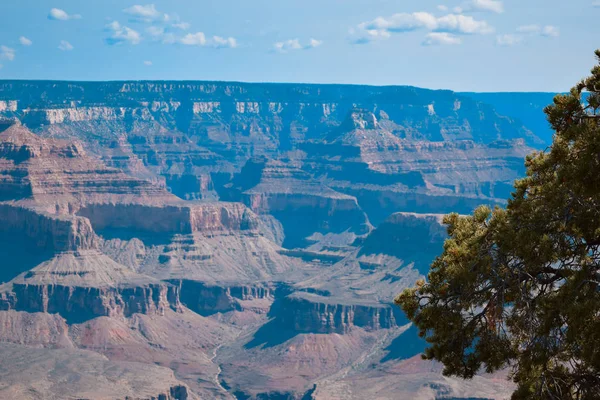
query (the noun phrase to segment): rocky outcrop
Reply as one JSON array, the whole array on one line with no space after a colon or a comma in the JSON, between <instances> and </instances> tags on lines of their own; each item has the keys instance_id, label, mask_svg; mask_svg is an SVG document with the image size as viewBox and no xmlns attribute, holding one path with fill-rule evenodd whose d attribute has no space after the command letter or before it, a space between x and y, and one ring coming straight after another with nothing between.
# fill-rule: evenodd
<instances>
[{"instance_id":1,"label":"rocky outcrop","mask_svg":"<svg viewBox=\"0 0 600 400\"><path fill-rule=\"evenodd\" d=\"M0 309L33 312L58 313L69 321L80 321L102 316L127 317L137 313L162 315L166 309L180 310L179 293L178 287L136 273L128 268L116 263L106 256L97 251L80 251L59 254L53 258L18 276L0 290Z\"/></svg>"},{"instance_id":2,"label":"rocky outcrop","mask_svg":"<svg viewBox=\"0 0 600 400\"><path fill-rule=\"evenodd\" d=\"M294 279L302 275L301 264L296 260L281 254L281 247L254 229L245 231L215 231L197 232L191 235L176 235L168 240L167 244L157 246L151 251L146 251L139 272L165 280L186 280L203 282L210 286L232 287L243 286L260 286L262 282L271 282L283 280ZM123 257L111 251L113 258ZM130 249L138 254L135 249Z\"/></svg>"},{"instance_id":3,"label":"rocky outcrop","mask_svg":"<svg viewBox=\"0 0 600 400\"><path fill-rule=\"evenodd\" d=\"M368 330L388 329L397 326L393 311L391 306L378 304L369 305L357 303L340 304L331 299L316 294L300 292L284 297L275 314L276 321L284 328L303 333L337 333L341 334L348 333L354 326Z\"/></svg>"},{"instance_id":4,"label":"rocky outcrop","mask_svg":"<svg viewBox=\"0 0 600 400\"><path fill-rule=\"evenodd\" d=\"M195 232L208 232L251 230L258 227L259 221L254 213L240 203L218 203L183 204L163 205L158 206L141 204L90 204L80 209L77 214L88 218L96 230L127 230L144 234L191 234Z\"/></svg>"},{"instance_id":5,"label":"rocky outcrop","mask_svg":"<svg viewBox=\"0 0 600 400\"><path fill-rule=\"evenodd\" d=\"M359 206L355 198L335 191L320 182L313 179L310 175L293 164L267 159L263 157L255 157L248 161L239 175L235 177L232 187L225 195L230 195L234 201L240 199L254 211L260 214L270 214L283 224L285 236L284 247L297 247L305 244L305 238L316 232L322 233L351 231L360 234L368 232L370 226L366 216Z\"/></svg>"},{"instance_id":6,"label":"rocky outcrop","mask_svg":"<svg viewBox=\"0 0 600 400\"><path fill-rule=\"evenodd\" d=\"M18 123L0 133L0 197L5 200L16 200L29 199L44 207L47 211L62 214L72 214L82 205L87 204L141 201L152 204L177 201L176 197L170 194L164 189L147 181L129 176L116 169L108 168L99 161L88 155L80 144L57 140L39 138Z\"/></svg>"},{"instance_id":7,"label":"rocky outcrop","mask_svg":"<svg viewBox=\"0 0 600 400\"><path fill-rule=\"evenodd\" d=\"M297 155L296 163L301 163L303 169L338 192L353 196L367 213L371 222L377 225L389 214L398 211L423 213L452 211L452 207L458 207L459 212L467 212L482 202L496 204L509 195L512 182L524 173L523 159L531 150L522 139L509 141L501 140L485 143L478 143L470 139L451 141L429 141L413 132L405 132L405 127L389 119L387 114L380 112L379 117L365 110L353 110L345 123L322 139L305 143L300 147L307 153Z\"/></svg>"},{"instance_id":8,"label":"rocky outcrop","mask_svg":"<svg viewBox=\"0 0 600 400\"><path fill-rule=\"evenodd\" d=\"M248 308L259 313L263 310L253 307L248 303L254 300L265 300L270 304L275 298L275 289L269 287L244 285L240 286L226 286L208 285L202 282L185 280L172 280L171 283L178 286L181 294L181 301L185 306L198 313L205 316L217 313L225 313L231 311L243 311Z\"/></svg>"},{"instance_id":9,"label":"rocky outcrop","mask_svg":"<svg viewBox=\"0 0 600 400\"><path fill-rule=\"evenodd\" d=\"M163 284L157 284L144 286L111 288L77 287L57 285L35 285L14 283L6 301L0 300L0 309L58 314L71 322L79 322L102 316L117 317L129 317L137 313L153 315L162 315L167 308L176 309L180 308L177 287Z\"/></svg>"},{"instance_id":10,"label":"rocky outcrop","mask_svg":"<svg viewBox=\"0 0 600 400\"><path fill-rule=\"evenodd\" d=\"M65 320L57 314L18 312L10 309L10 311L0 311L0 342L6 342L30 346L40 346L52 348L72 348L74 346L69 337L69 329Z\"/></svg>"},{"instance_id":11,"label":"rocky outcrop","mask_svg":"<svg viewBox=\"0 0 600 400\"><path fill-rule=\"evenodd\" d=\"M446 228L443 224L443 215L435 214L395 213L389 217L376 229L368 235L362 244L358 256L378 254L383 254L395 257L402 260L411 260L418 254L435 254L441 252L443 243L447 236Z\"/></svg>"},{"instance_id":12,"label":"rocky outcrop","mask_svg":"<svg viewBox=\"0 0 600 400\"><path fill-rule=\"evenodd\" d=\"M5 203L0 203L0 232L5 232L16 236L21 234L34 242L37 247L55 252L96 249L98 241L90 223L86 218L70 216L61 216L40 212L17 204Z\"/></svg>"}]
</instances>

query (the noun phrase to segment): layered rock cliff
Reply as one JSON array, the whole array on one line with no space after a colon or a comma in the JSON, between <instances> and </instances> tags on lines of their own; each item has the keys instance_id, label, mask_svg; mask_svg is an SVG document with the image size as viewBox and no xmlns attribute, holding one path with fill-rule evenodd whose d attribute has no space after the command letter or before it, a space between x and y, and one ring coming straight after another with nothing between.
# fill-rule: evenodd
<instances>
[{"instance_id":1,"label":"layered rock cliff","mask_svg":"<svg viewBox=\"0 0 600 400\"><path fill-rule=\"evenodd\" d=\"M300 146L306 152L296 155L303 169L335 190L356 197L361 208L366 211L372 223L378 224L391 213L400 211L425 213L458 211L468 212L481 202L495 204L508 196L513 181L524 173L523 159L530 150L522 139L493 141L488 143L478 143L469 139L453 141L431 141L409 135L383 111L377 116L366 110L356 109L349 114L346 121L323 139L307 142Z\"/></svg>"},{"instance_id":2,"label":"layered rock cliff","mask_svg":"<svg viewBox=\"0 0 600 400\"><path fill-rule=\"evenodd\" d=\"M276 289L271 287L246 285L229 287L225 286L209 285L198 281L180 280L174 280L170 282L178 286L181 294L181 301L185 306L202 315L211 315L217 313L224 313L232 311L242 311L249 310L260 313L266 313L274 299Z\"/></svg>"},{"instance_id":3,"label":"layered rock cliff","mask_svg":"<svg viewBox=\"0 0 600 400\"><path fill-rule=\"evenodd\" d=\"M362 211L355 198L333 190L304 171L298 166L283 161L269 160L264 157L254 157L248 161L239 174L234 178L230 188L223 192L223 196L242 201L258 214L270 214L282 223L285 235L284 247L299 247L306 243L305 238L316 232L323 233L341 233L349 230L358 234L363 234L369 231L370 227L366 214Z\"/></svg>"},{"instance_id":4,"label":"layered rock cliff","mask_svg":"<svg viewBox=\"0 0 600 400\"><path fill-rule=\"evenodd\" d=\"M300 292L284 297L281 304L281 310L277 315L276 320L282 328L301 333L333 333L344 334L349 332L354 326L368 330L389 329L398 326L391 306L376 304L336 304L335 300L315 294Z\"/></svg>"},{"instance_id":5,"label":"layered rock cliff","mask_svg":"<svg viewBox=\"0 0 600 400\"><path fill-rule=\"evenodd\" d=\"M57 313L71 321L80 321L102 316L127 317L137 313L162 315L166 309L180 310L179 291L177 287L136 273L125 267L116 263L106 256L97 251L79 251L59 254L50 260L18 276L0 290L0 310L12 310L34 312Z\"/></svg>"},{"instance_id":6,"label":"layered rock cliff","mask_svg":"<svg viewBox=\"0 0 600 400\"><path fill-rule=\"evenodd\" d=\"M0 203L0 232L10 233L12 235L22 235L33 241L38 248L45 249L55 252L86 250L97 248L98 240L89 220L81 217L65 215L55 215L30 208L14 203Z\"/></svg>"},{"instance_id":7,"label":"layered rock cliff","mask_svg":"<svg viewBox=\"0 0 600 400\"><path fill-rule=\"evenodd\" d=\"M469 140L476 144L488 144L498 140L509 140L524 138L528 145L541 146L543 142L522 124L499 114L491 106L449 91L436 91L407 87L379 87L336 85L258 84L207 82L145 82L83 83L2 81L0 85L0 100L5 102L0 115L16 116L35 131L42 134L82 140L88 149L101 157L110 165L120 165L136 176L147 176L148 170L181 198L213 198L233 173L243 166L246 160L255 155L265 155L275 158L288 151L298 150L306 140L320 139L344 125L348 114L358 107L388 120L393 134L398 137L424 141L442 142ZM145 164L144 169L137 163L141 160Z\"/></svg>"},{"instance_id":8,"label":"layered rock cliff","mask_svg":"<svg viewBox=\"0 0 600 400\"><path fill-rule=\"evenodd\" d=\"M125 203L135 201L155 204L178 200L175 196L171 195L165 190L147 181L128 176L119 170L106 167L98 160L88 155L80 144L51 139L44 139L35 135L17 122L0 133L0 192L3 200L32 200L50 212L62 214L73 214L81 205L99 203Z\"/></svg>"}]
</instances>

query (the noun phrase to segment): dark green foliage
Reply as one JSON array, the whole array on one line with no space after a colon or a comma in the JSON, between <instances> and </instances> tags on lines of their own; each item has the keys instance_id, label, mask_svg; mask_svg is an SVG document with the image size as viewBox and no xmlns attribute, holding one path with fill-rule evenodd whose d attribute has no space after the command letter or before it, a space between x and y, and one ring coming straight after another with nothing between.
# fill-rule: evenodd
<instances>
[{"instance_id":1,"label":"dark green foliage","mask_svg":"<svg viewBox=\"0 0 600 400\"><path fill-rule=\"evenodd\" d=\"M556 96L553 104L544 109L555 132L553 143L549 150L532 154L526 160L527 176L515 183L515 189L506 209L481 207L470 216L448 215L445 219L449 235L442 254L433 262L427 281L418 282L417 287L404 291L396 300L429 343L423 358L439 360L445 365L445 374L469 378L485 369L488 373L508 367L517 387L513 399L600 399L600 68L600 64L592 70L592 75L573 88L569 94ZM600 63L600 50L596 54Z\"/></svg>"}]
</instances>

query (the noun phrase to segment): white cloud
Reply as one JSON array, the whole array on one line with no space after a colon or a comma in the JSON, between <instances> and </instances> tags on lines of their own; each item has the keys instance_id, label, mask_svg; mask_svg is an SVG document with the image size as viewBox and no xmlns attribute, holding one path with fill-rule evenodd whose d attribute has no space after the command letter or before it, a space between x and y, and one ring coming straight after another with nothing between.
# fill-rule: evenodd
<instances>
[{"instance_id":1,"label":"white cloud","mask_svg":"<svg viewBox=\"0 0 600 400\"><path fill-rule=\"evenodd\" d=\"M493 32L495 30L485 21L480 21L476 20L472 17L458 14L450 14L437 19L437 27L433 30L444 32L448 32L464 34L488 34Z\"/></svg>"},{"instance_id":2,"label":"white cloud","mask_svg":"<svg viewBox=\"0 0 600 400\"><path fill-rule=\"evenodd\" d=\"M364 22L358 25L356 29L351 29L350 32L353 43L358 44L362 44L377 40L390 38L392 33L397 33L413 31L421 29L427 30L433 32L443 32L455 34L486 34L493 33L494 29L485 20L478 20L470 16L459 14L448 14L439 18L427 12L416 12L414 13L403 13L395 14L388 18L380 17L368 22Z\"/></svg>"},{"instance_id":3,"label":"white cloud","mask_svg":"<svg viewBox=\"0 0 600 400\"><path fill-rule=\"evenodd\" d=\"M441 45L458 45L462 43L462 40L458 36L445 32L432 32L427 34L425 39L422 45L426 46Z\"/></svg>"},{"instance_id":4,"label":"white cloud","mask_svg":"<svg viewBox=\"0 0 600 400\"><path fill-rule=\"evenodd\" d=\"M597 0L593 2L592 5L594 7L600 8L600 0Z\"/></svg>"},{"instance_id":5,"label":"white cloud","mask_svg":"<svg viewBox=\"0 0 600 400\"><path fill-rule=\"evenodd\" d=\"M279 52L286 52L290 50L297 50L302 49L302 45L300 43L298 39L293 39L282 42L276 42L274 45L274 49Z\"/></svg>"},{"instance_id":6,"label":"white cloud","mask_svg":"<svg viewBox=\"0 0 600 400\"><path fill-rule=\"evenodd\" d=\"M53 20L68 21L66 20L81 19L81 15L77 14L69 14L65 11L61 9L56 8L52 8L48 16L48 19Z\"/></svg>"},{"instance_id":7,"label":"white cloud","mask_svg":"<svg viewBox=\"0 0 600 400\"><path fill-rule=\"evenodd\" d=\"M526 34L537 35L548 37L556 37L560 36L560 32L559 28L551 25L542 26L533 24L534 25L529 25L521 26L517 28L517 32Z\"/></svg>"},{"instance_id":8,"label":"white cloud","mask_svg":"<svg viewBox=\"0 0 600 400\"><path fill-rule=\"evenodd\" d=\"M143 64L147 66L151 66L153 65L152 61L147 61L149 60L143 62Z\"/></svg>"},{"instance_id":9,"label":"white cloud","mask_svg":"<svg viewBox=\"0 0 600 400\"><path fill-rule=\"evenodd\" d=\"M159 26L151 26L146 29L146 31L154 41L160 42L164 44L173 44L178 43L190 46L210 46L216 48L234 48L238 47L238 43L236 39L232 37L225 37L217 36L207 37L203 32L189 33L183 36L179 36L172 32L167 28Z\"/></svg>"},{"instance_id":10,"label":"white cloud","mask_svg":"<svg viewBox=\"0 0 600 400\"><path fill-rule=\"evenodd\" d=\"M449 10L447 6L445 5L438 5L437 8L439 11L446 12Z\"/></svg>"},{"instance_id":11,"label":"white cloud","mask_svg":"<svg viewBox=\"0 0 600 400\"><path fill-rule=\"evenodd\" d=\"M4 59L9 61L13 61L15 58L15 53L16 53L14 49L4 45L3 45L1 46L0 47L0 59Z\"/></svg>"},{"instance_id":12,"label":"white cloud","mask_svg":"<svg viewBox=\"0 0 600 400\"><path fill-rule=\"evenodd\" d=\"M70 51L74 49L74 48L68 41L62 40L61 41L58 47L61 51Z\"/></svg>"},{"instance_id":13,"label":"white cloud","mask_svg":"<svg viewBox=\"0 0 600 400\"><path fill-rule=\"evenodd\" d=\"M23 36L22 35L19 39L20 44L24 46L30 46L34 43L31 40Z\"/></svg>"},{"instance_id":14,"label":"white cloud","mask_svg":"<svg viewBox=\"0 0 600 400\"><path fill-rule=\"evenodd\" d=\"M140 33L126 26L122 26L118 21L114 21L105 26L107 31L111 32L111 34L106 40L107 44L112 45L116 45L121 44L126 42L131 44L136 45L140 43L142 39Z\"/></svg>"},{"instance_id":15,"label":"white cloud","mask_svg":"<svg viewBox=\"0 0 600 400\"><path fill-rule=\"evenodd\" d=\"M457 7L453 10L458 13L467 12L479 11L483 12L504 13L504 8L503 1L497 0L471 0L464 3L459 7Z\"/></svg>"},{"instance_id":16,"label":"white cloud","mask_svg":"<svg viewBox=\"0 0 600 400\"><path fill-rule=\"evenodd\" d=\"M212 45L217 48L235 48L237 47L237 43L236 39L231 37L227 38L225 38L218 36L214 36L212 40Z\"/></svg>"},{"instance_id":17,"label":"white cloud","mask_svg":"<svg viewBox=\"0 0 600 400\"><path fill-rule=\"evenodd\" d=\"M129 15L132 22L143 23L151 23L168 26L169 25L173 28L183 30L188 30L191 26L189 23L181 21L178 15L165 13L158 10L154 4L141 5L137 4L122 10L125 14Z\"/></svg>"},{"instance_id":18,"label":"white cloud","mask_svg":"<svg viewBox=\"0 0 600 400\"><path fill-rule=\"evenodd\" d=\"M149 4L147 5L134 5L130 7L123 9L123 12L129 15L134 19L140 21L146 22L150 22L168 18L167 15L160 12L156 9L154 4Z\"/></svg>"},{"instance_id":19,"label":"white cloud","mask_svg":"<svg viewBox=\"0 0 600 400\"><path fill-rule=\"evenodd\" d=\"M387 30L377 29L364 29L360 26L356 29L349 29L350 39L353 44L366 44L374 41L388 39L392 36Z\"/></svg>"},{"instance_id":20,"label":"white cloud","mask_svg":"<svg viewBox=\"0 0 600 400\"><path fill-rule=\"evenodd\" d=\"M273 47L276 52L285 53L289 51L296 50L307 50L315 48L321 46L323 43L323 41L311 38L309 42L305 45L301 44L300 39L291 39L286 41L276 42Z\"/></svg>"},{"instance_id":21,"label":"white cloud","mask_svg":"<svg viewBox=\"0 0 600 400\"><path fill-rule=\"evenodd\" d=\"M180 43L181 43L185 45L198 46L205 46L207 42L205 34L203 32L199 32L192 34L191 32L180 39Z\"/></svg>"},{"instance_id":22,"label":"white cloud","mask_svg":"<svg viewBox=\"0 0 600 400\"><path fill-rule=\"evenodd\" d=\"M523 41L523 37L519 35L511 34L503 34L505 35L500 35L496 37L496 44L500 46L511 46L516 45L522 42Z\"/></svg>"},{"instance_id":23,"label":"white cloud","mask_svg":"<svg viewBox=\"0 0 600 400\"><path fill-rule=\"evenodd\" d=\"M363 23L359 25L359 29L370 30L384 30L394 32L400 32L411 31L422 28L435 29L437 25L437 18L430 13L422 12L416 12L411 14L405 13L401 13L395 14L388 18L379 17L370 22Z\"/></svg>"}]
</instances>

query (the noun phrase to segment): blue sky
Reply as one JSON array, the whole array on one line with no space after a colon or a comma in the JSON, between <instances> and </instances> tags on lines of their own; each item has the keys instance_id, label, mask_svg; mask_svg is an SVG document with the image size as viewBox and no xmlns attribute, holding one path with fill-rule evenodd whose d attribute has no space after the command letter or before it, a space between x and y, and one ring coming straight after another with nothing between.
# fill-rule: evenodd
<instances>
[{"instance_id":1,"label":"blue sky","mask_svg":"<svg viewBox=\"0 0 600 400\"><path fill-rule=\"evenodd\" d=\"M430 88L445 88L460 91L565 91L586 75L594 63L593 50L600 46L600 0L410 0L152 0L148 2L117 0L3 0L0 5L0 79L120 80L129 79L159 79L339 83L386 85L411 85Z\"/></svg>"}]
</instances>

